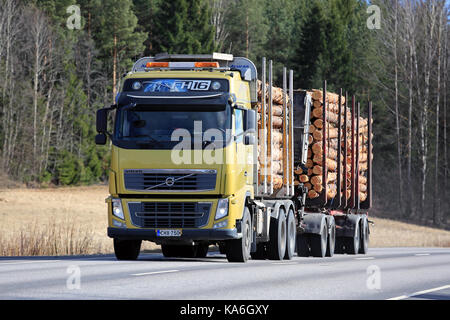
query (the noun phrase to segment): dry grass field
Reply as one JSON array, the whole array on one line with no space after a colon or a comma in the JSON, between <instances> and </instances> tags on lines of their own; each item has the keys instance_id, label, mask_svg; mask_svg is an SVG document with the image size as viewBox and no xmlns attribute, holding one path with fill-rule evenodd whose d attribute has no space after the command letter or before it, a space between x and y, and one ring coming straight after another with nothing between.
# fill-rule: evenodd
<instances>
[{"instance_id":1,"label":"dry grass field","mask_svg":"<svg viewBox=\"0 0 450 320\"><path fill-rule=\"evenodd\" d=\"M108 188L104 186L91 186L89 187L74 187L39 189L15 188L0 190L0 255L5 256L28 255L59 255L112 253L112 240L106 236L107 223L105 199L108 195ZM412 225L380 218L371 218L375 224L371 229L371 247L401 246L416 246L437 247L450 246L450 231L447 231ZM154 250L160 247L148 242L144 242L143 250Z\"/></svg>"}]
</instances>

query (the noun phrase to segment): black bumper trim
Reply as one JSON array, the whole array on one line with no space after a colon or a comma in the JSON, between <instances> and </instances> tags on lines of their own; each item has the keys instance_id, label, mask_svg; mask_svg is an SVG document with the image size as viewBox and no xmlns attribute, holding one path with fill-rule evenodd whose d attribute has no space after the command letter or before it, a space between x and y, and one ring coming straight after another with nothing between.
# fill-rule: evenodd
<instances>
[{"instance_id":1,"label":"black bumper trim","mask_svg":"<svg viewBox=\"0 0 450 320\"><path fill-rule=\"evenodd\" d=\"M151 241L158 240L223 240L238 239L241 235L238 234L236 229L183 229L181 237L157 237L156 233L156 229L134 229L116 228L108 227L107 231L109 238L115 238L127 240L147 240Z\"/></svg>"}]
</instances>

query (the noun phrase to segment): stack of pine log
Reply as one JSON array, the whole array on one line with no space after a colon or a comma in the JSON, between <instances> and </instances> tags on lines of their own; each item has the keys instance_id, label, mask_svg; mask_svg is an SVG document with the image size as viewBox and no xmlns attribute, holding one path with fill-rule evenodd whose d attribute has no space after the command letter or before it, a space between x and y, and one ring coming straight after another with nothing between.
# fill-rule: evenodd
<instances>
[{"instance_id":1,"label":"stack of pine log","mask_svg":"<svg viewBox=\"0 0 450 320\"><path fill-rule=\"evenodd\" d=\"M267 180L269 184L269 176L272 171L272 182L274 190L278 190L282 188L283 184L283 89L278 87L272 87L272 116L273 130L272 137L273 141L272 146L272 162L268 159L266 159L267 166L265 166L263 162L263 157L261 153L262 147L262 139L259 140L258 151L258 158L260 171L259 173L261 182L264 178L264 172L267 172ZM262 82L258 81L258 107L258 126L261 131L262 125L261 119L262 115ZM265 96L266 104L266 125L269 120L268 114L269 96L269 85L266 83L266 98ZM286 93L286 100L289 101L288 95ZM266 139L268 139L267 133L266 131ZM267 171L263 170L266 168Z\"/></svg>"},{"instance_id":2,"label":"stack of pine log","mask_svg":"<svg viewBox=\"0 0 450 320\"><path fill-rule=\"evenodd\" d=\"M323 115L323 91L319 90L313 90L310 94L313 100L313 108L311 114L311 124L309 128L309 144L306 168L306 172L300 168L295 169L296 179L296 184L302 183L308 188L308 199L314 199L320 197L324 191L322 178L323 174L323 130L325 130L326 138L327 195L327 200L335 198L338 194L338 189L342 196L345 191L348 199L351 199L352 181L352 162L353 164L351 142L352 136L351 113L350 108L346 107L345 101L345 97L341 97L341 102L338 94L327 92L325 97L327 108L327 118L324 122ZM368 132L367 119L360 117L359 152L359 181L360 201L364 201L367 197L367 162ZM345 111L347 114L347 158L344 160L344 131ZM339 152L341 156L341 183L339 187L337 186L338 168L338 156ZM341 117L341 143L340 145L338 139L339 131L339 117ZM346 190L344 190L344 179L347 179ZM357 135L356 126L356 118L355 121L355 140ZM341 111L339 115L339 104L341 104Z\"/></svg>"}]
</instances>

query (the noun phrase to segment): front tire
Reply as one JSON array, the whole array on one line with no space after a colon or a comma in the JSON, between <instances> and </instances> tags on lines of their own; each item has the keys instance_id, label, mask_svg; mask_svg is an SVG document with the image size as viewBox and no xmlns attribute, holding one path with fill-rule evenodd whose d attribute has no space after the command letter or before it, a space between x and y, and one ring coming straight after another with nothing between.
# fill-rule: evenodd
<instances>
[{"instance_id":1,"label":"front tire","mask_svg":"<svg viewBox=\"0 0 450 320\"><path fill-rule=\"evenodd\" d=\"M226 254L228 262L247 262L250 256L250 252L252 240L252 230L250 214L248 207L245 207L243 217L241 224L242 237L241 239L229 240L226 243Z\"/></svg>"},{"instance_id":2,"label":"front tire","mask_svg":"<svg viewBox=\"0 0 450 320\"><path fill-rule=\"evenodd\" d=\"M197 248L195 256L197 258L204 258L206 257L208 252L209 246L207 243L201 243L196 245Z\"/></svg>"},{"instance_id":3,"label":"front tire","mask_svg":"<svg viewBox=\"0 0 450 320\"><path fill-rule=\"evenodd\" d=\"M118 260L135 260L138 258L140 251L142 241L140 240L120 240L115 238L113 241L115 255Z\"/></svg>"}]
</instances>

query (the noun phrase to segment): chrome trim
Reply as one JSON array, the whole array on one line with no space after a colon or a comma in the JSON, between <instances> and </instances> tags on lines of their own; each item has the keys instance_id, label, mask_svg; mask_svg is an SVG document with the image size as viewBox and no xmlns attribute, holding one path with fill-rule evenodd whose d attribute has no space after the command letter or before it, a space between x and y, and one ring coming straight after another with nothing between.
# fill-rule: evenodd
<instances>
[{"instance_id":1,"label":"chrome trim","mask_svg":"<svg viewBox=\"0 0 450 320\"><path fill-rule=\"evenodd\" d=\"M186 176L180 177L175 180L180 180L189 176L196 174L216 174L216 185L217 183L217 169L123 169L124 177L124 186L125 184L125 173L139 173L143 174L147 173L154 174L187 174ZM150 190L152 189L165 184L166 183L162 183L157 185L149 187L145 189L138 189L124 188L129 191L144 192L171 193L195 193L213 191L217 188L215 184L213 188L206 189L186 190L171 190L173 189Z\"/></svg>"},{"instance_id":2,"label":"chrome trim","mask_svg":"<svg viewBox=\"0 0 450 320\"><path fill-rule=\"evenodd\" d=\"M166 181L163 183L162 183L152 186L146 188L143 190L148 190L161 186L166 185L170 187L173 186L173 185L175 182L183 179L194 175L196 173L192 173L181 177L179 177L175 179L174 177L170 177L166 178ZM172 178L173 180L172 184L170 186L167 182L167 181L168 178Z\"/></svg>"},{"instance_id":3,"label":"chrome trim","mask_svg":"<svg viewBox=\"0 0 450 320\"><path fill-rule=\"evenodd\" d=\"M151 99L204 99L218 97L223 95L223 93L219 93L219 94L208 95L198 96L137 96L128 94L127 96L132 98Z\"/></svg>"},{"instance_id":4,"label":"chrome trim","mask_svg":"<svg viewBox=\"0 0 450 320\"><path fill-rule=\"evenodd\" d=\"M217 174L217 170L215 169L124 169L124 173L165 173L169 174L173 173L175 174L180 173L193 174L197 173L212 174Z\"/></svg>"}]
</instances>

